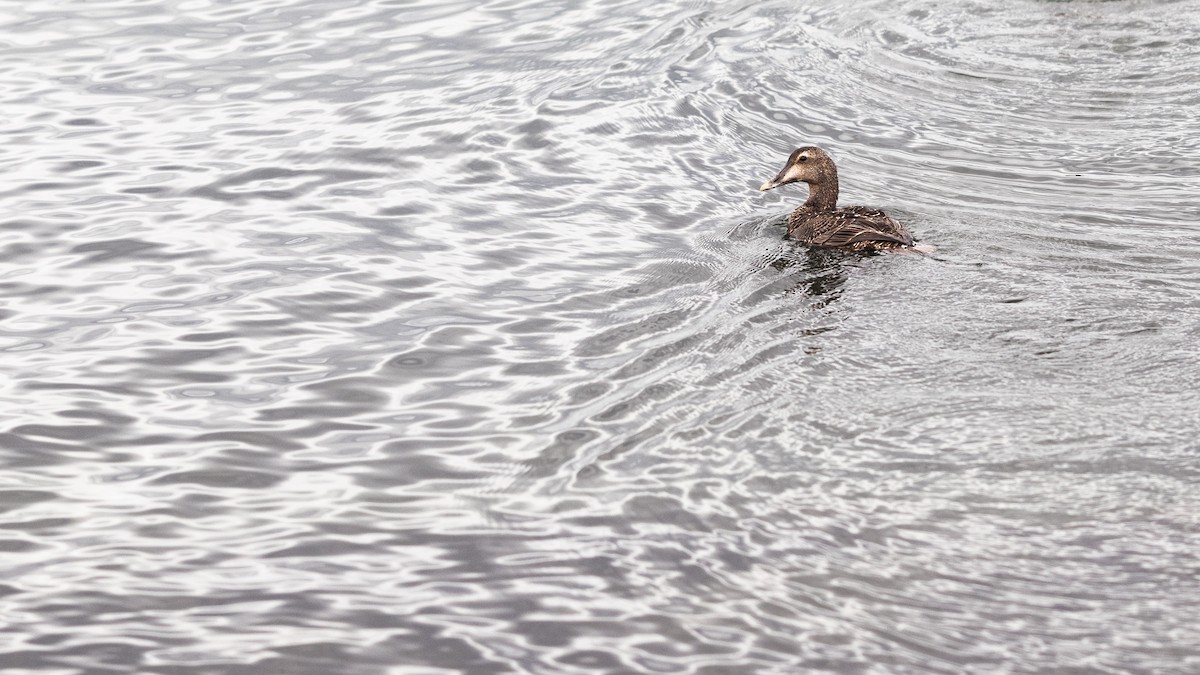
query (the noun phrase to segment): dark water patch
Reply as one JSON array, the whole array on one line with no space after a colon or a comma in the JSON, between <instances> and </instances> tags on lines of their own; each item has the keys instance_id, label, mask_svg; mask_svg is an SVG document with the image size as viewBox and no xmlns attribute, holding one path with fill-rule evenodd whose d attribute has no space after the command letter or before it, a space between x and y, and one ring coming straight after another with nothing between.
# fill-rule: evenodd
<instances>
[{"instance_id":1,"label":"dark water patch","mask_svg":"<svg viewBox=\"0 0 1200 675\"><path fill-rule=\"evenodd\" d=\"M171 254L163 252L166 247L164 243L127 238L118 238L109 240L89 242L77 245L70 249L70 253L84 254L82 264L92 264L103 263L114 259L123 258L134 260L169 260L183 256L180 254Z\"/></svg>"}]
</instances>

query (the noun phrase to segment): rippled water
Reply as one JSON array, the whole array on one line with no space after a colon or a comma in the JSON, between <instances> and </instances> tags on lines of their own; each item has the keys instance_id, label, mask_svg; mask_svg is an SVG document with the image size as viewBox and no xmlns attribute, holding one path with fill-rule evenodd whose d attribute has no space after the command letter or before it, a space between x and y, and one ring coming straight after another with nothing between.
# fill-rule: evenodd
<instances>
[{"instance_id":1,"label":"rippled water","mask_svg":"<svg viewBox=\"0 0 1200 675\"><path fill-rule=\"evenodd\" d=\"M0 361L6 374L0 400L0 665L8 673L401 673L1194 672L1200 669L1200 440L1200 2L698 2L305 0L8 2L0 31L0 80L5 96L0 153ZM841 166L844 202L886 207L937 254L860 256L810 250L784 239L783 219L805 190L756 191L796 145L823 145Z\"/></svg>"}]
</instances>

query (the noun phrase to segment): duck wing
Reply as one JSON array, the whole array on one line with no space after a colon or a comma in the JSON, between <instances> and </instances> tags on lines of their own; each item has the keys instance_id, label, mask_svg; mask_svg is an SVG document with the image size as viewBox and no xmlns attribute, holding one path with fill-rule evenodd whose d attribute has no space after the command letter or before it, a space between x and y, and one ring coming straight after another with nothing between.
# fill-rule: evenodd
<instances>
[{"instance_id":1,"label":"duck wing","mask_svg":"<svg viewBox=\"0 0 1200 675\"><path fill-rule=\"evenodd\" d=\"M799 222L794 235L814 246L829 247L846 247L858 244L885 243L911 246L914 242L903 226L880 210L863 207L849 207L818 214L809 214Z\"/></svg>"}]
</instances>

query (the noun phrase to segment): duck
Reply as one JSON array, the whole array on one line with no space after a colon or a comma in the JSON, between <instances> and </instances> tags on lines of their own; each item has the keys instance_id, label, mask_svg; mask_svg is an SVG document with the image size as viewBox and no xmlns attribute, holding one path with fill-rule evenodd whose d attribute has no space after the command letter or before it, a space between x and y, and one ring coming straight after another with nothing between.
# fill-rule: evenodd
<instances>
[{"instance_id":1,"label":"duck","mask_svg":"<svg viewBox=\"0 0 1200 675\"><path fill-rule=\"evenodd\" d=\"M787 223L787 235L812 247L825 248L839 248L860 251L906 249L915 248L914 240L904 227L881 210L859 206L837 207L839 188L837 169L830 155L816 146L806 146L791 152L786 164L776 177L760 186L760 191L767 191L790 183L803 182L809 185L808 199L790 214Z\"/></svg>"}]
</instances>

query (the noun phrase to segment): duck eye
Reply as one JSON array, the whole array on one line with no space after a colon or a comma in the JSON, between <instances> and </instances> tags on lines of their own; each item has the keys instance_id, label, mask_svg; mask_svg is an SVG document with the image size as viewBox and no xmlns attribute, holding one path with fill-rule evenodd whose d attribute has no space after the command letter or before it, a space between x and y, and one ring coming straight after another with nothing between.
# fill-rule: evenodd
<instances>
[{"instance_id":1,"label":"duck eye","mask_svg":"<svg viewBox=\"0 0 1200 675\"><path fill-rule=\"evenodd\" d=\"M801 155L798 159L799 162L804 162L808 160L808 156L805 155Z\"/></svg>"}]
</instances>

